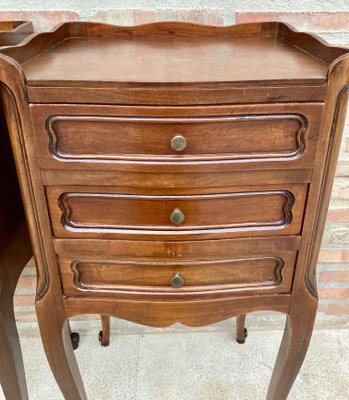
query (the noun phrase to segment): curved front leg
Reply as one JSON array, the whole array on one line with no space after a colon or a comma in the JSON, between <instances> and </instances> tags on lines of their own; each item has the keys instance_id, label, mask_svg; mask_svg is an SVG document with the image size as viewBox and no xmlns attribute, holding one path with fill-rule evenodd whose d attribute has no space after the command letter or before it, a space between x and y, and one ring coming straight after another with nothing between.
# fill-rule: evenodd
<instances>
[{"instance_id":1,"label":"curved front leg","mask_svg":"<svg viewBox=\"0 0 349 400\"><path fill-rule=\"evenodd\" d=\"M28 394L20 344L17 331L13 307L12 297L7 299L0 298L0 382L6 399L13 400L28 400Z\"/></svg>"},{"instance_id":2,"label":"curved front leg","mask_svg":"<svg viewBox=\"0 0 349 400\"><path fill-rule=\"evenodd\" d=\"M74 353L70 335L70 330L68 321L62 311L59 311L59 307L55 309L52 304L43 304L49 296L36 303L36 309L42 340L47 358L58 385L66 400L86 400L87 398L83 383Z\"/></svg>"},{"instance_id":3,"label":"curved front leg","mask_svg":"<svg viewBox=\"0 0 349 400\"><path fill-rule=\"evenodd\" d=\"M286 400L289 393L302 365L307 352L312 334L317 308L317 300L313 298L302 304L298 303L291 306L289 315L287 315L285 328L280 348L274 368L267 396L267 400Z\"/></svg>"}]
</instances>

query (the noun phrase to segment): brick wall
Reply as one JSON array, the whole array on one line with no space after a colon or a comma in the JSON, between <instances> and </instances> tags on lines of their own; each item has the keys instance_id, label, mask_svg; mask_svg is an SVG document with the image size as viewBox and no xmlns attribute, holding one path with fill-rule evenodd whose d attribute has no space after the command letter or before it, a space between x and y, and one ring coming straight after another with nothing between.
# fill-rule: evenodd
<instances>
[{"instance_id":1,"label":"brick wall","mask_svg":"<svg viewBox=\"0 0 349 400\"><path fill-rule=\"evenodd\" d=\"M349 0L328 0L324 1L306 0L290 0L286 2L247 0L243 2L235 0L210 1L188 0L157 1L151 0L130 1L126 0L115 2L108 0L90 1L86 7L86 2L65 0L58 3L49 0L43 1L29 1L23 4L22 0L0 1L0 19L5 20L11 19L32 20L37 31L46 30L63 21L89 20L126 25L168 20L179 20L221 25L255 21L280 20L288 22L300 29L317 33L333 44L349 45ZM349 316L349 117L347 117L345 129L325 232L319 262L320 318L329 316L338 317ZM35 288L35 267L31 261L20 279L15 302L18 321L33 321L35 317L33 305Z\"/></svg>"}]
</instances>

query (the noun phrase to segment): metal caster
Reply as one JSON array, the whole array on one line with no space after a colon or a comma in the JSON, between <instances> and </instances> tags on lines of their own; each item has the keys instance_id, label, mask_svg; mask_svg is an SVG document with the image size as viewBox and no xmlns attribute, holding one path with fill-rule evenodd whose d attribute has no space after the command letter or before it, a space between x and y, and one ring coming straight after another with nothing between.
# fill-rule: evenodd
<instances>
[{"instance_id":1,"label":"metal caster","mask_svg":"<svg viewBox=\"0 0 349 400\"><path fill-rule=\"evenodd\" d=\"M109 346L109 337L108 339L104 339L103 331L100 331L99 334L99 340L101 344L101 346L105 347Z\"/></svg>"},{"instance_id":2,"label":"metal caster","mask_svg":"<svg viewBox=\"0 0 349 400\"><path fill-rule=\"evenodd\" d=\"M244 339L241 340L237 339L236 338L237 343L242 344L244 344L248 335L248 332L246 328L244 328Z\"/></svg>"},{"instance_id":3,"label":"metal caster","mask_svg":"<svg viewBox=\"0 0 349 400\"><path fill-rule=\"evenodd\" d=\"M75 350L79 347L80 336L79 333L75 332L72 332L70 335L72 346L74 351Z\"/></svg>"}]
</instances>

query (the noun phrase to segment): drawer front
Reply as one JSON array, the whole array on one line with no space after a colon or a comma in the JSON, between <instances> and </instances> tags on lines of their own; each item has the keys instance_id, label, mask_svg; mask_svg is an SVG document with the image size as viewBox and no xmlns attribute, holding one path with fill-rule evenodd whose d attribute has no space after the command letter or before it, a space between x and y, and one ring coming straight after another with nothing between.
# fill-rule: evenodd
<instances>
[{"instance_id":1,"label":"drawer front","mask_svg":"<svg viewBox=\"0 0 349 400\"><path fill-rule=\"evenodd\" d=\"M166 250L161 258L141 258L137 253L132 257L126 257L118 256L118 245L114 244L115 252L106 252L101 256L92 255L88 245L82 242L80 248L81 254L72 254L66 251L59 253L59 263L65 296L94 295L125 295L129 294L175 296L217 293L226 294L258 291L272 293L289 293L291 289L292 279L296 261L297 251L284 251L278 250L272 240L255 239L258 245L254 247L254 241L244 242L240 240L229 242L215 243L216 251L215 257L203 260L199 258L201 253L191 249L190 241L177 246L177 251L181 253L180 246L187 246L193 257L169 257ZM207 243L201 242L199 246L204 247ZM140 242L139 247L147 246ZM233 246L233 252L228 251ZM209 248L213 244L208 242Z\"/></svg>"},{"instance_id":2,"label":"drawer front","mask_svg":"<svg viewBox=\"0 0 349 400\"><path fill-rule=\"evenodd\" d=\"M291 185L235 188L228 193L210 194L189 194L185 195L131 194L117 193L116 188L68 187L47 187L47 196L53 231L55 237L97 237L101 236L112 237L116 234L172 235L177 236L182 236L186 234L208 234L221 233L250 236L251 235L300 234L307 190L307 184Z\"/></svg>"},{"instance_id":3,"label":"drawer front","mask_svg":"<svg viewBox=\"0 0 349 400\"><path fill-rule=\"evenodd\" d=\"M279 163L280 167L312 165L322 108L322 104L294 105L271 105L216 107L204 107L200 110L188 108L174 109L163 109L162 113L153 108L128 107L64 106L51 106L35 105L31 107L32 119L42 168L74 168L107 169L117 165L133 164L138 166L165 163L170 165L222 163L233 163L237 169L239 164L256 163Z\"/></svg>"}]
</instances>

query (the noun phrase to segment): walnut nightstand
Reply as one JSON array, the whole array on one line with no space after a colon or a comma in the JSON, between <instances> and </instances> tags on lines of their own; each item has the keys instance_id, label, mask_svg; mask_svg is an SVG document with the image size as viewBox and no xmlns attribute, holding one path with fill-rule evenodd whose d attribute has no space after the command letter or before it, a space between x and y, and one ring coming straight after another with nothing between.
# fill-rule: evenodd
<instances>
[{"instance_id":1,"label":"walnut nightstand","mask_svg":"<svg viewBox=\"0 0 349 400\"><path fill-rule=\"evenodd\" d=\"M87 399L70 343L67 319L78 314L103 314L157 327L168 326L177 322L190 326L199 326L240 315L240 331L245 313L261 310L279 311L287 315L286 328L267 396L269 400L285 400L304 360L311 336L318 302L315 270L340 143L349 77L349 50L330 46L315 36L298 32L281 22L218 27L169 22L131 27L121 27L90 23L66 23L47 33L38 34L25 44L9 48L0 59L0 80L6 90L6 108L39 275L36 308L47 357L62 392L67 400Z\"/></svg>"}]
</instances>

